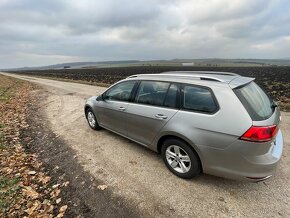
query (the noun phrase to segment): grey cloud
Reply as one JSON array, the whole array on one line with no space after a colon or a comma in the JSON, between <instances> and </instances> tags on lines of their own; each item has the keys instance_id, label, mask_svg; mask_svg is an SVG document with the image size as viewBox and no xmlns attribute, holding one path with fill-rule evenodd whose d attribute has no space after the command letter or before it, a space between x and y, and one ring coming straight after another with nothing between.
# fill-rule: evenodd
<instances>
[{"instance_id":1,"label":"grey cloud","mask_svg":"<svg viewBox=\"0 0 290 218\"><path fill-rule=\"evenodd\" d=\"M286 0L237 0L233 1L229 0L171 0L146 0L125 1L57 0L44 1L36 0L0 0L0 68L5 67L21 66L27 62L26 66L30 66L53 62L57 63L66 60L78 60L89 61L127 59L162 59L167 58L234 57L253 57L262 58L272 54L276 57L287 57L286 50L283 45L286 37L290 36L290 3ZM14 61L9 60L14 57Z\"/></svg>"},{"instance_id":2,"label":"grey cloud","mask_svg":"<svg viewBox=\"0 0 290 218\"><path fill-rule=\"evenodd\" d=\"M201 8L196 8L196 11L193 11L193 15L189 17L190 21L195 23L206 22L204 23L211 22L221 22L231 20L238 20L247 18L252 16L256 16L266 10L270 6L271 1L260 0L250 1L240 1L242 0L234 1L228 1L223 0L219 1L212 1L217 3L212 5L208 4L209 9L205 11L199 9Z\"/></svg>"},{"instance_id":3,"label":"grey cloud","mask_svg":"<svg viewBox=\"0 0 290 218\"><path fill-rule=\"evenodd\" d=\"M0 18L2 22L31 24L43 26L58 26L60 24L70 30L69 34L83 34L87 32L95 32L104 27L132 26L145 25L151 20L156 19L161 12L158 4L154 4L154 1L108 1L104 2L96 1L82 1L88 4L83 7L81 7L73 3L77 1L36 1L38 0L30 1L26 0L18 4L15 0L6 6L0 8L1 11Z\"/></svg>"}]
</instances>

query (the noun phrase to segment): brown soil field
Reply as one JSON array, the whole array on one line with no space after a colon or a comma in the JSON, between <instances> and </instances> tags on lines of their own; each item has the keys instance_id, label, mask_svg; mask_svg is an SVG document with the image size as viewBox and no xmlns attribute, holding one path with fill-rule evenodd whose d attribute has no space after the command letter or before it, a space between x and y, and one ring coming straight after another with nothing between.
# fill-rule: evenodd
<instances>
[{"instance_id":1,"label":"brown soil field","mask_svg":"<svg viewBox=\"0 0 290 218\"><path fill-rule=\"evenodd\" d=\"M137 67L124 67L102 68L80 69L71 69L49 70L25 71L18 71L13 73L29 75L35 76L39 76L63 79L81 81L94 84L99 83L108 85L134 74L159 73L169 71L213 71L232 72L243 76L254 77L256 78L256 82L261 86L280 104L280 108L285 111L290 111L290 66L280 67L193 67L189 67L143 66L139 66Z\"/></svg>"}]
</instances>

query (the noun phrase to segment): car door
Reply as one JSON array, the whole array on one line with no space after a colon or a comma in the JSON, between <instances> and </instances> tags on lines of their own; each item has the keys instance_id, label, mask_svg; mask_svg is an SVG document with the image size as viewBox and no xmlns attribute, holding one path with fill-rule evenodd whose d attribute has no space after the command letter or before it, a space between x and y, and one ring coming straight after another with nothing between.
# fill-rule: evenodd
<instances>
[{"instance_id":1,"label":"car door","mask_svg":"<svg viewBox=\"0 0 290 218\"><path fill-rule=\"evenodd\" d=\"M154 139L157 134L162 128L171 118L178 111L177 106L178 100L178 96L179 84L170 84L169 82L147 81L142 81L140 84L136 94L134 102L129 103L127 110L127 122L128 136L132 139L137 141L145 145L150 145Z\"/></svg>"},{"instance_id":2,"label":"car door","mask_svg":"<svg viewBox=\"0 0 290 218\"><path fill-rule=\"evenodd\" d=\"M128 102L130 98L135 85L136 85L136 81L127 81L116 84L112 87L103 94L103 100L98 103L99 112L98 110L99 120L100 125L111 130L123 135L127 135L126 122L127 118L126 115L126 111L128 106Z\"/></svg>"}]
</instances>

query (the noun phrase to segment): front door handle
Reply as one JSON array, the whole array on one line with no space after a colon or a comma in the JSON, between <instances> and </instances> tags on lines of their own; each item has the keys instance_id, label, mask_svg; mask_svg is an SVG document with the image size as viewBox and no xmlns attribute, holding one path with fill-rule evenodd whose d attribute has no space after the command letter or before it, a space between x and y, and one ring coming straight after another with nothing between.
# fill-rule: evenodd
<instances>
[{"instance_id":1,"label":"front door handle","mask_svg":"<svg viewBox=\"0 0 290 218\"><path fill-rule=\"evenodd\" d=\"M121 111L125 111L126 108L121 106L121 108L120 106L118 110Z\"/></svg>"},{"instance_id":2,"label":"front door handle","mask_svg":"<svg viewBox=\"0 0 290 218\"><path fill-rule=\"evenodd\" d=\"M167 119L167 116L166 116L162 114L156 114L155 117L159 119Z\"/></svg>"}]
</instances>

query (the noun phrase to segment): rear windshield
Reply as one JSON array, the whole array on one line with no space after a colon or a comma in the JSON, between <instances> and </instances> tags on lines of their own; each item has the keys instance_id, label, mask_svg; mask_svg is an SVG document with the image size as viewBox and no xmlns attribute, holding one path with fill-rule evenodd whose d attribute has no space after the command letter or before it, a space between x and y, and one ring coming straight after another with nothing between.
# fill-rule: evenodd
<instances>
[{"instance_id":1,"label":"rear windshield","mask_svg":"<svg viewBox=\"0 0 290 218\"><path fill-rule=\"evenodd\" d=\"M234 91L237 96L242 103L249 114L254 121L259 121L267 119L272 115L275 109L272 105L273 105L273 101L258 85L254 82L252 82L244 86L234 89Z\"/></svg>"}]
</instances>

